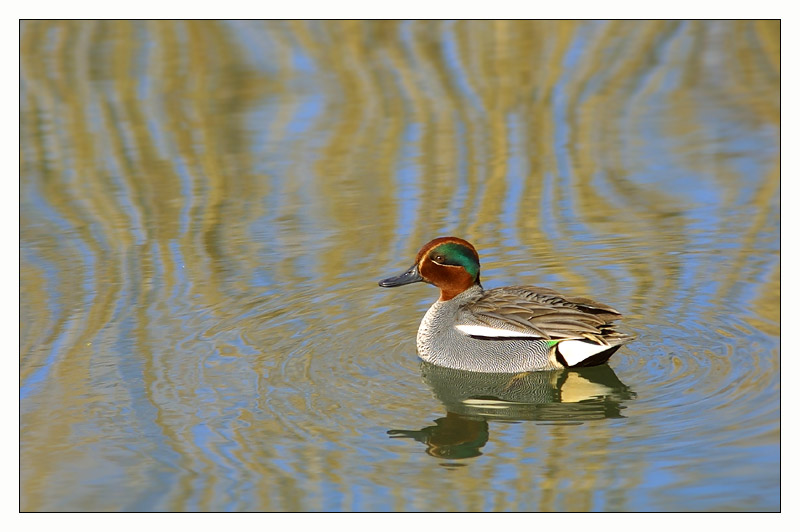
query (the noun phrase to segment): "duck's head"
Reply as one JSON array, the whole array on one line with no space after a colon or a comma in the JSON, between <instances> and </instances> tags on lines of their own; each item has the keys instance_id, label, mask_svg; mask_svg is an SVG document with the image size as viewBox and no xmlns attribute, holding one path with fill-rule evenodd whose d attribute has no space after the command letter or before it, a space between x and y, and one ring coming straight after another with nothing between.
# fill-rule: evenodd
<instances>
[{"instance_id":1,"label":"duck's head","mask_svg":"<svg viewBox=\"0 0 800 532\"><path fill-rule=\"evenodd\" d=\"M405 272L397 276L381 280L378 284L383 287L393 287L423 281L437 286L440 290L440 300L445 301L451 299L465 290L476 284L480 286L480 265L477 251L471 243L459 238L450 236L437 238L427 243L418 253L414 265Z\"/></svg>"}]
</instances>

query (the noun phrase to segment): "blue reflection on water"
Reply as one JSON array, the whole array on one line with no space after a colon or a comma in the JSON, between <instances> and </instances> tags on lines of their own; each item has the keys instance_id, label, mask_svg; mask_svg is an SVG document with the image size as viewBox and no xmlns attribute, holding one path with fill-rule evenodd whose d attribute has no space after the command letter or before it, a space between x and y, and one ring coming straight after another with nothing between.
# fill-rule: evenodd
<instances>
[{"instance_id":1,"label":"blue reflection on water","mask_svg":"<svg viewBox=\"0 0 800 532\"><path fill-rule=\"evenodd\" d=\"M420 198L418 198L421 170L418 159L420 155L419 150L419 140L422 134L422 124L410 122L406 127L403 137L404 142L403 149L398 160L395 175L397 181L396 192L396 198L399 214L397 226L400 230L398 236L400 240L409 234L415 223L419 208Z\"/></svg>"}]
</instances>

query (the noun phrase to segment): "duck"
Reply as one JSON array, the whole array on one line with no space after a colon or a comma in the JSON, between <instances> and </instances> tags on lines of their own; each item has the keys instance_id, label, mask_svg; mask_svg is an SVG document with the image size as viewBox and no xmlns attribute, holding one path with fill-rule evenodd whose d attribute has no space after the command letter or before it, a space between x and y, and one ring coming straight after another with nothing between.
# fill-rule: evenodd
<instances>
[{"instance_id":1,"label":"duck","mask_svg":"<svg viewBox=\"0 0 800 532\"><path fill-rule=\"evenodd\" d=\"M466 240L452 236L434 238L420 249L413 265L405 273L378 281L380 287L396 287L418 282L430 283L440 289L439 297L427 311L420 324L416 338L418 356L424 361L437 366L482 373L516 373L586 367L604 364L624 344L632 340L634 336L616 331L614 322L623 315L609 306L584 297L568 297L548 288L533 286L507 286L485 290L480 282L480 261L476 248Z\"/></svg>"}]
</instances>

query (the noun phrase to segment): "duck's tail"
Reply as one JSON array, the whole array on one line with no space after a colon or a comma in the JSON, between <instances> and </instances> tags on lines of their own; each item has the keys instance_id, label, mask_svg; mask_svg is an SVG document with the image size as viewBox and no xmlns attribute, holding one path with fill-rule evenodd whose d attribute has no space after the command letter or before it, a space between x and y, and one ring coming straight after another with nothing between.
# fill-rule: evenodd
<instances>
[{"instance_id":1,"label":"duck's tail","mask_svg":"<svg viewBox=\"0 0 800 532\"><path fill-rule=\"evenodd\" d=\"M615 332L599 336L594 336L590 338L570 339L561 340L554 346L556 359L560 364L570 368L594 366L605 363L623 344L633 340L635 336Z\"/></svg>"}]
</instances>

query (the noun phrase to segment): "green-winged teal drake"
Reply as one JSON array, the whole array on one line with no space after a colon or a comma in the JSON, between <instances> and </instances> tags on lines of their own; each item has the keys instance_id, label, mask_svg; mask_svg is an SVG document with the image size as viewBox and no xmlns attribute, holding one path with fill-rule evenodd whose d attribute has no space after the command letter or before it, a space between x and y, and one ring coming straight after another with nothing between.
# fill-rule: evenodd
<instances>
[{"instance_id":1,"label":"green-winged teal drake","mask_svg":"<svg viewBox=\"0 0 800 532\"><path fill-rule=\"evenodd\" d=\"M441 237L430 241L419 251L414 265L403 274L379 281L381 287L392 287L422 281L435 285L440 289L440 297L425 314L417 334L417 347L420 358L435 365L470 371L508 373L600 365L633 337L616 331L612 322L622 316L617 310L586 298L564 296L550 289L531 286L513 286L484 290L480 282L480 265L477 251L471 243L456 237Z\"/></svg>"}]
</instances>

